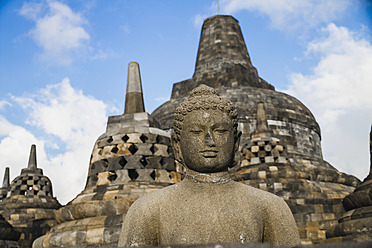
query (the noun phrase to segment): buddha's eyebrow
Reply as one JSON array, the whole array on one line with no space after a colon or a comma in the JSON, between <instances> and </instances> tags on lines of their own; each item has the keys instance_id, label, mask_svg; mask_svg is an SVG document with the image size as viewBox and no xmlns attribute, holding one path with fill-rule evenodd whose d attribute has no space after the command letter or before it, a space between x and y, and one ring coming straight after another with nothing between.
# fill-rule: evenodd
<instances>
[{"instance_id":1,"label":"buddha's eyebrow","mask_svg":"<svg viewBox=\"0 0 372 248\"><path fill-rule=\"evenodd\" d=\"M225 122L216 122L218 123L214 123L212 126L212 128L228 128L233 125L230 124Z\"/></svg>"}]
</instances>

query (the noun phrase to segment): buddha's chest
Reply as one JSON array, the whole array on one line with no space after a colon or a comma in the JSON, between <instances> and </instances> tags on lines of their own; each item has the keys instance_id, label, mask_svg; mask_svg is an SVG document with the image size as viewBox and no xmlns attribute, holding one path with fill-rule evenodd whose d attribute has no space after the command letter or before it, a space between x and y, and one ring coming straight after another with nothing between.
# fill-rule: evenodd
<instances>
[{"instance_id":1,"label":"buddha's chest","mask_svg":"<svg viewBox=\"0 0 372 248\"><path fill-rule=\"evenodd\" d=\"M244 204L244 200L240 199L220 199L218 195L202 196L191 199L176 200L167 207L160 209L159 236L160 245L175 244L196 244L219 243L236 243L261 242L263 234L263 217L260 209L255 207L250 204Z\"/></svg>"}]
</instances>

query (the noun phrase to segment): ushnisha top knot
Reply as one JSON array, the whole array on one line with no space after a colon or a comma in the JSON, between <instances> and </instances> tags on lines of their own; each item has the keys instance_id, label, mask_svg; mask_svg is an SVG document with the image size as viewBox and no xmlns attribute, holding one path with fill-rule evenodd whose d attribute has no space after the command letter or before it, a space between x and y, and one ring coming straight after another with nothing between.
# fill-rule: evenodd
<instances>
[{"instance_id":1,"label":"ushnisha top knot","mask_svg":"<svg viewBox=\"0 0 372 248\"><path fill-rule=\"evenodd\" d=\"M190 99L197 96L219 96L218 92L215 89L204 84L202 84L192 90L189 96L189 100Z\"/></svg>"}]
</instances>

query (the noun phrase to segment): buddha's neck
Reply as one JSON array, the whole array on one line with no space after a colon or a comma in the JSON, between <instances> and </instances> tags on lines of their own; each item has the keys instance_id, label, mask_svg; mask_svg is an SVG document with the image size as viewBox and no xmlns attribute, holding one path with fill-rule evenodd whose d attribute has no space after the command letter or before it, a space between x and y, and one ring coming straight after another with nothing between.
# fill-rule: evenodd
<instances>
[{"instance_id":1,"label":"buddha's neck","mask_svg":"<svg viewBox=\"0 0 372 248\"><path fill-rule=\"evenodd\" d=\"M227 171L212 173L203 173L192 170L188 168L187 169L185 173L185 180L191 181L197 183L202 183L219 184L223 184L231 181L230 175Z\"/></svg>"}]
</instances>

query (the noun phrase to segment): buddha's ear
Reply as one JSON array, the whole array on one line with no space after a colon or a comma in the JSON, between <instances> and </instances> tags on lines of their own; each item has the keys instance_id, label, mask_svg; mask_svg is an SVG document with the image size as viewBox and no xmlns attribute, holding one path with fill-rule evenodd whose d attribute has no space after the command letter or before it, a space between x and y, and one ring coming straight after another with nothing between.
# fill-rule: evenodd
<instances>
[{"instance_id":1,"label":"buddha's ear","mask_svg":"<svg viewBox=\"0 0 372 248\"><path fill-rule=\"evenodd\" d=\"M234 151L235 153L238 152L240 140L240 138L242 134L241 130L240 132L239 130L235 139L235 143L234 146L235 144L234 149L235 149Z\"/></svg>"},{"instance_id":2,"label":"buddha's ear","mask_svg":"<svg viewBox=\"0 0 372 248\"><path fill-rule=\"evenodd\" d=\"M239 148L240 138L242 134L241 130L240 132L239 130L235 139L234 148L234 158L233 165L229 168L231 168L237 165L239 158Z\"/></svg>"},{"instance_id":3,"label":"buddha's ear","mask_svg":"<svg viewBox=\"0 0 372 248\"><path fill-rule=\"evenodd\" d=\"M182 164L183 159L182 154L180 147L180 144L177 138L177 136L174 131L173 131L171 135L171 141L172 147L174 154L175 160Z\"/></svg>"}]
</instances>

